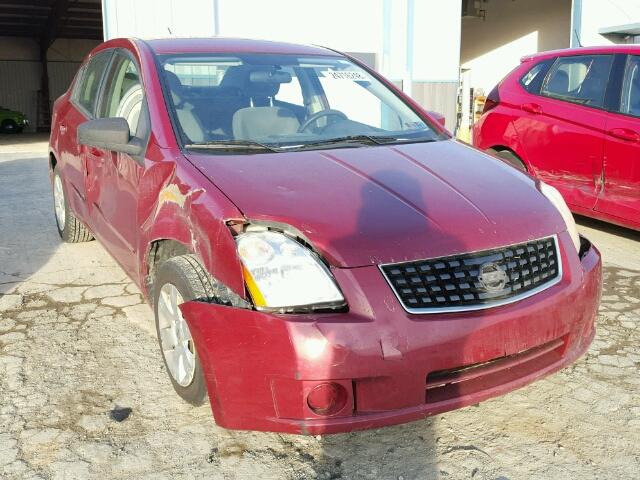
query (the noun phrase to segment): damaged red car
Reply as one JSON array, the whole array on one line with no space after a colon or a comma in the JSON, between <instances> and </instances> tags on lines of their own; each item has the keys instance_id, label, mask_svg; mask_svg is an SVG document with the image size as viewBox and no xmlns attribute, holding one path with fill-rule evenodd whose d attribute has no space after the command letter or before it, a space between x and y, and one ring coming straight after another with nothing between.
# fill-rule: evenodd
<instances>
[{"instance_id":1,"label":"damaged red car","mask_svg":"<svg viewBox=\"0 0 640 480\"><path fill-rule=\"evenodd\" d=\"M56 223L63 241L99 240L143 292L154 310L160 349L172 384L180 396L195 406L209 400L216 422L223 427L309 434L335 433L406 422L471 404L508 392L567 366L585 352L594 335L594 322L601 292L601 265L599 251L580 235L559 192L499 160L454 141L438 120L358 60L325 48L260 41L213 39L113 40L100 45L87 57L68 91L55 103L50 144L50 165Z\"/></svg>"}]
</instances>

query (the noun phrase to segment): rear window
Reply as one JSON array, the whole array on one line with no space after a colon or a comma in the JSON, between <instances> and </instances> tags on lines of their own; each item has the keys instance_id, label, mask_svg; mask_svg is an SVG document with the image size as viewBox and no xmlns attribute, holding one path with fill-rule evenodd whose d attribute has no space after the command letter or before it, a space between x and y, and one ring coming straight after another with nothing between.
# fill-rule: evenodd
<instances>
[{"instance_id":1,"label":"rear window","mask_svg":"<svg viewBox=\"0 0 640 480\"><path fill-rule=\"evenodd\" d=\"M595 107L602 107L604 103L604 98L613 59L613 55L580 55L582 56L561 57L557 59L546 77L541 91L542 95L574 103Z\"/></svg>"}]
</instances>

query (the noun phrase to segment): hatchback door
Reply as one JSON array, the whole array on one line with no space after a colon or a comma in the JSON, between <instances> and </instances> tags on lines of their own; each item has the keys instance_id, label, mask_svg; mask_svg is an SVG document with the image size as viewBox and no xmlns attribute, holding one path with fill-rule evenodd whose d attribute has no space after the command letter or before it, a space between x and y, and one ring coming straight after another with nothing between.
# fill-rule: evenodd
<instances>
[{"instance_id":1,"label":"hatchback door","mask_svg":"<svg viewBox=\"0 0 640 480\"><path fill-rule=\"evenodd\" d=\"M604 188L596 206L596 210L605 214L620 218L623 223L634 223L640 226L640 56L632 55L627 56L623 72L621 94L620 99L615 108L608 116L604 149Z\"/></svg>"},{"instance_id":2,"label":"hatchback door","mask_svg":"<svg viewBox=\"0 0 640 480\"><path fill-rule=\"evenodd\" d=\"M92 147L89 150L87 182L87 196L92 208L91 214L93 221L98 227L100 239L128 273L135 278L137 274L137 266L135 254L137 250L138 226L137 220L138 184L143 171L143 161L139 158L133 158L128 154ZM106 75L104 88L97 114L98 118L126 118L132 137L147 138L149 125L146 119L146 106L138 67L131 55L124 51L116 51Z\"/></svg>"},{"instance_id":3,"label":"hatchback door","mask_svg":"<svg viewBox=\"0 0 640 480\"><path fill-rule=\"evenodd\" d=\"M539 93L526 96L526 101L520 105L523 114L515 121L515 127L522 142L527 157L536 175L543 180L559 189L567 202L573 206L593 210L599 193L603 159L604 134L608 113L603 109L610 70L613 59L613 55L580 55L557 58L542 83Z\"/></svg>"}]
</instances>

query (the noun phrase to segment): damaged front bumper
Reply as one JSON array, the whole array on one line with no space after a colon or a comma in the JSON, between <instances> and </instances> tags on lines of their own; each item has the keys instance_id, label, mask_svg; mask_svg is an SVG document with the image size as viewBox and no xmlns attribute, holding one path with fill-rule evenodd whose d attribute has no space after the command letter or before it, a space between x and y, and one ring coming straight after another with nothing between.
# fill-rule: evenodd
<instances>
[{"instance_id":1,"label":"damaged front bumper","mask_svg":"<svg viewBox=\"0 0 640 480\"><path fill-rule=\"evenodd\" d=\"M534 296L512 304L486 310L462 313L415 315L405 313L376 266L333 271L349 304L349 313L294 315L279 315L198 302L186 302L181 308L191 330L202 365L216 422L225 428L311 434L326 434L378 427L410 421L475 403L510 391L567 366L585 352L594 336L594 323L602 288L600 254L590 245L579 257L561 247L565 273L560 283ZM340 392L331 408L325 411L312 408L318 392L328 385L333 387L320 393ZM562 235L561 245L571 245L568 236Z\"/></svg>"}]
</instances>

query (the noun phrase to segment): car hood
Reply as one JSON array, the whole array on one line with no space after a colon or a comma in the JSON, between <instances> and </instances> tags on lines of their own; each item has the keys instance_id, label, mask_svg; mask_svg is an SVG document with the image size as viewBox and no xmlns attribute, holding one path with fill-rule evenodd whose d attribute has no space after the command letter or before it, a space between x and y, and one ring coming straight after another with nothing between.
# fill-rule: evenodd
<instances>
[{"instance_id":1,"label":"car hood","mask_svg":"<svg viewBox=\"0 0 640 480\"><path fill-rule=\"evenodd\" d=\"M352 267L436 257L509 245L558 233L566 228L559 213L536 188L534 180L500 161L454 140L426 143L248 155L213 155L189 152L187 157L212 182L221 189L248 219L283 223L295 227L320 251L332 266Z\"/></svg>"}]
</instances>

